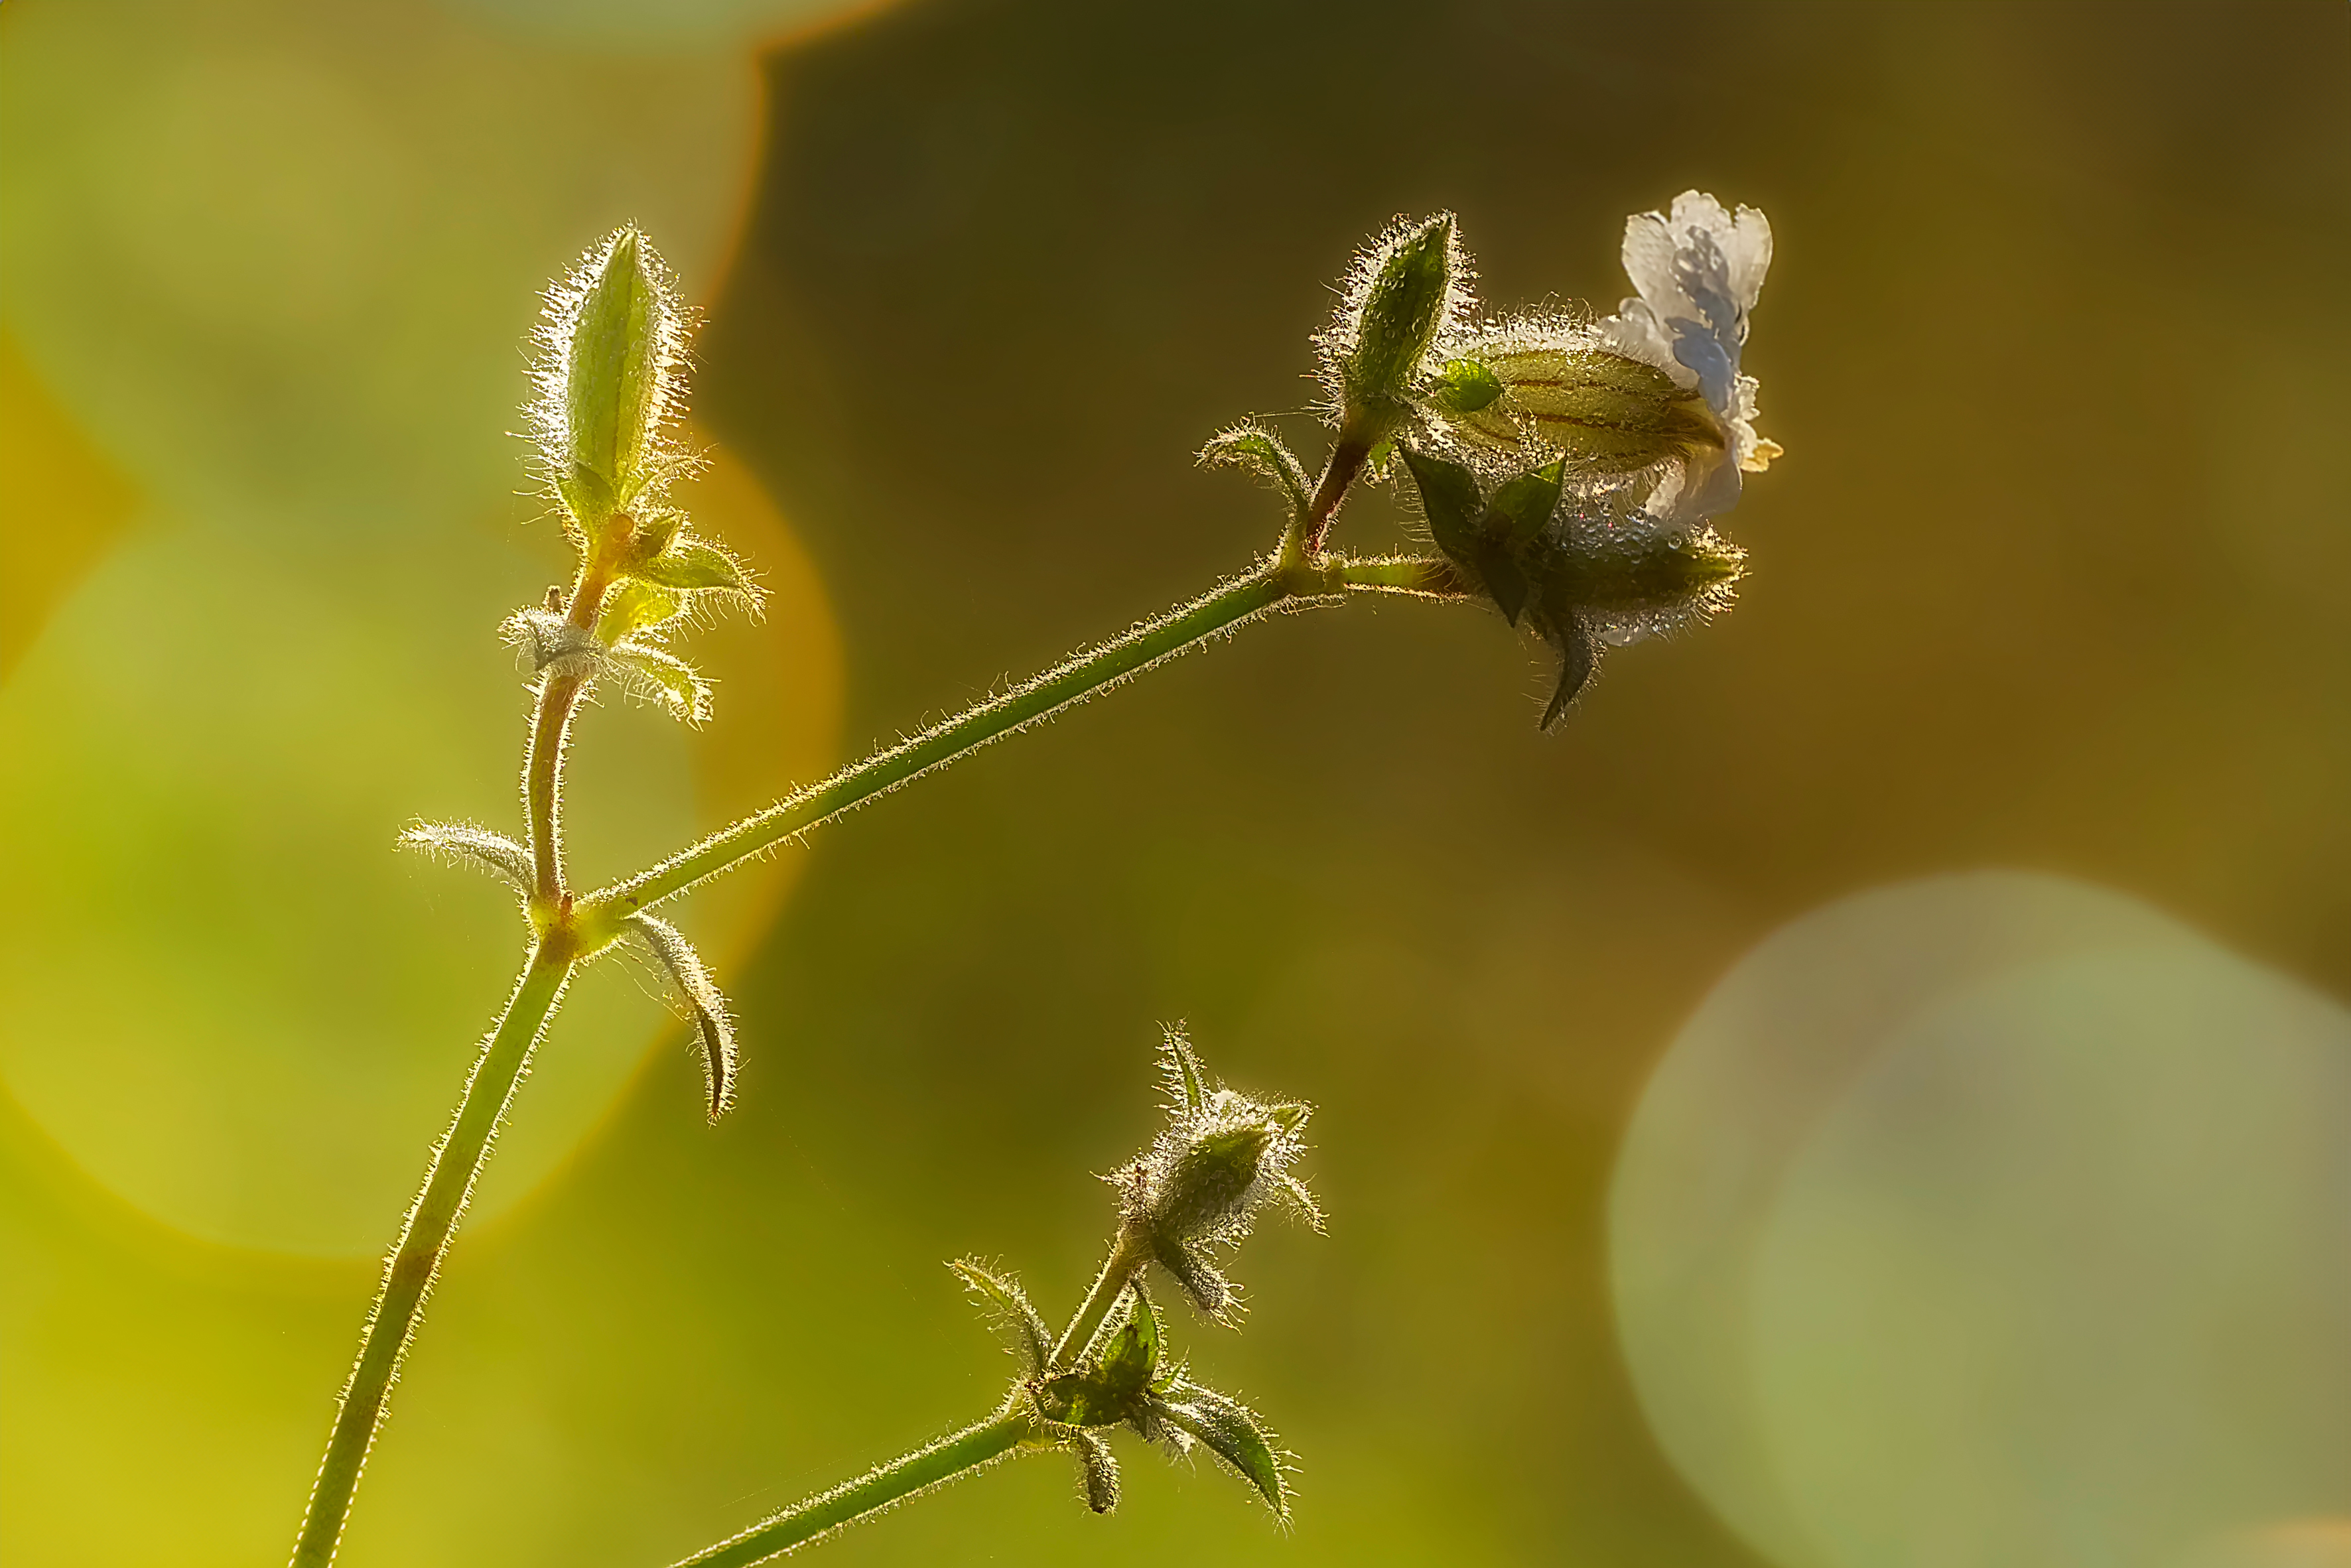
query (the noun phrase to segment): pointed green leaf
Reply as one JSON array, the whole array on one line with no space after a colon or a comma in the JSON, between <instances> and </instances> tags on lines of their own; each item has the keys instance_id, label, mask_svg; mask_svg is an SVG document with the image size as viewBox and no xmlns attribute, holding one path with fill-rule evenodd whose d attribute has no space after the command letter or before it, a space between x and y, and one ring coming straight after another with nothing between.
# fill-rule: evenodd
<instances>
[{"instance_id":1,"label":"pointed green leaf","mask_svg":"<svg viewBox=\"0 0 2351 1568\"><path fill-rule=\"evenodd\" d=\"M1155 1311L1138 1282L1131 1282L1126 1294L1127 1317L1109 1336L1096 1369L1096 1375L1106 1394L1114 1401L1130 1401L1148 1388L1157 1375L1162 1348L1161 1331Z\"/></svg>"},{"instance_id":2,"label":"pointed green leaf","mask_svg":"<svg viewBox=\"0 0 2351 1568\"><path fill-rule=\"evenodd\" d=\"M1401 451L1405 465L1414 477L1434 542L1451 559L1476 570L1479 521L1486 508L1474 475L1464 465L1406 446Z\"/></svg>"},{"instance_id":3,"label":"pointed green leaf","mask_svg":"<svg viewBox=\"0 0 2351 1568\"><path fill-rule=\"evenodd\" d=\"M1201 450L1197 460L1205 465L1242 467L1273 482L1285 495L1294 513L1303 514L1311 503L1311 485L1301 464L1275 433L1252 422L1246 422L1216 434Z\"/></svg>"},{"instance_id":4,"label":"pointed green leaf","mask_svg":"<svg viewBox=\"0 0 2351 1568\"><path fill-rule=\"evenodd\" d=\"M639 580L673 590L684 591L720 591L748 594L751 586L740 565L725 551L708 543L683 537L653 558L628 568L627 575Z\"/></svg>"},{"instance_id":5,"label":"pointed green leaf","mask_svg":"<svg viewBox=\"0 0 2351 1568\"><path fill-rule=\"evenodd\" d=\"M608 594L597 630L597 637L608 645L623 642L642 632L651 630L673 620L685 609L685 601L674 591L638 580L622 582Z\"/></svg>"},{"instance_id":6,"label":"pointed green leaf","mask_svg":"<svg viewBox=\"0 0 2351 1568\"><path fill-rule=\"evenodd\" d=\"M1240 1311L1236 1288L1197 1249L1174 1239L1160 1238L1155 1243L1155 1259L1176 1281L1202 1312L1216 1322L1230 1326Z\"/></svg>"},{"instance_id":7,"label":"pointed green leaf","mask_svg":"<svg viewBox=\"0 0 2351 1568\"><path fill-rule=\"evenodd\" d=\"M976 1260L965 1259L948 1264L980 1303L992 1326L1008 1338L1028 1374L1033 1375L1046 1364L1052 1344L1051 1333L1015 1279L993 1271Z\"/></svg>"},{"instance_id":8,"label":"pointed green leaf","mask_svg":"<svg viewBox=\"0 0 2351 1568\"><path fill-rule=\"evenodd\" d=\"M1288 1497L1281 1459L1255 1414L1239 1403L1212 1390L1187 1382L1177 1385L1155 1405L1155 1414L1207 1447L1256 1489L1280 1517L1288 1517Z\"/></svg>"},{"instance_id":9,"label":"pointed green leaf","mask_svg":"<svg viewBox=\"0 0 2351 1568\"><path fill-rule=\"evenodd\" d=\"M1178 1113L1196 1111L1207 1103L1208 1096L1205 1071L1181 1025L1165 1028L1161 1049L1163 1072L1170 1096Z\"/></svg>"},{"instance_id":10,"label":"pointed green leaf","mask_svg":"<svg viewBox=\"0 0 2351 1568\"><path fill-rule=\"evenodd\" d=\"M1562 664L1558 685L1540 724L1546 732L1556 728L1563 720L1572 704L1589 682L1597 665L1597 643L1582 617L1571 610L1554 619L1545 634L1560 651Z\"/></svg>"},{"instance_id":11,"label":"pointed green leaf","mask_svg":"<svg viewBox=\"0 0 2351 1568\"><path fill-rule=\"evenodd\" d=\"M670 980L680 1002L695 1025L704 1063L708 1094L708 1115L714 1123L732 1105L738 1059L726 1005L692 946L676 928L653 916L640 913L624 917L629 931L652 953Z\"/></svg>"},{"instance_id":12,"label":"pointed green leaf","mask_svg":"<svg viewBox=\"0 0 2351 1568\"><path fill-rule=\"evenodd\" d=\"M1514 549L1521 549L1538 538L1557 508L1562 486L1562 464L1557 461L1511 478L1497 490L1490 504L1489 518L1481 532Z\"/></svg>"},{"instance_id":13,"label":"pointed green leaf","mask_svg":"<svg viewBox=\"0 0 2351 1568\"><path fill-rule=\"evenodd\" d=\"M656 698L675 716L692 726L706 721L710 709L709 685L690 664L667 653L639 643L622 643L606 651L608 660L640 690Z\"/></svg>"},{"instance_id":14,"label":"pointed green leaf","mask_svg":"<svg viewBox=\"0 0 2351 1568\"><path fill-rule=\"evenodd\" d=\"M492 872L527 894L534 884L535 870L529 852L524 846L499 834L469 825L417 822L400 833L397 842L402 847L423 851L445 861L460 862Z\"/></svg>"}]
</instances>

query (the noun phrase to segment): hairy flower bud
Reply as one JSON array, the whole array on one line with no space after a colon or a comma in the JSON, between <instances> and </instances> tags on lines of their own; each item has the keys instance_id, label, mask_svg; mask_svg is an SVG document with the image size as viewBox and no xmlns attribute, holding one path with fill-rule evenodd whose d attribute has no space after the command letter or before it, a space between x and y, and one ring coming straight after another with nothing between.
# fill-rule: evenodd
<instances>
[{"instance_id":1,"label":"hairy flower bud","mask_svg":"<svg viewBox=\"0 0 2351 1568\"><path fill-rule=\"evenodd\" d=\"M1366 444L1378 441L1408 413L1410 385L1421 376L1431 348L1468 310L1468 268L1458 248L1456 221L1448 213L1411 225L1399 225L1357 257L1337 319L1319 340L1327 387L1346 427Z\"/></svg>"},{"instance_id":2,"label":"hairy flower bud","mask_svg":"<svg viewBox=\"0 0 2351 1568\"><path fill-rule=\"evenodd\" d=\"M1172 1101L1170 1124L1142 1157L1109 1179L1121 1189L1123 1225L1209 1316L1226 1320L1235 1309L1234 1290L1209 1260L1204 1249L1241 1240L1266 1203L1280 1199L1320 1228L1322 1218L1308 1190L1288 1169L1304 1150L1302 1130L1313 1108L1300 1102L1263 1103L1223 1086L1212 1087L1181 1030L1169 1030L1163 1051Z\"/></svg>"},{"instance_id":3,"label":"hairy flower bud","mask_svg":"<svg viewBox=\"0 0 2351 1568\"><path fill-rule=\"evenodd\" d=\"M689 316L667 268L633 226L620 229L589 252L569 277L550 291L540 336L539 399L532 412L542 456L572 519L590 531L667 478L678 462L664 434L681 408Z\"/></svg>"}]
</instances>

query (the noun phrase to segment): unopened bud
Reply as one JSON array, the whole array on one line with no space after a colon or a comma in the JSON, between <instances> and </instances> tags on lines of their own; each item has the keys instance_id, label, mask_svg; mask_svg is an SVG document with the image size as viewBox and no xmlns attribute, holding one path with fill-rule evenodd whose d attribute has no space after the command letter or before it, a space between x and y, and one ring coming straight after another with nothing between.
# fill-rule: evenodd
<instances>
[{"instance_id":1,"label":"unopened bud","mask_svg":"<svg viewBox=\"0 0 2351 1568\"><path fill-rule=\"evenodd\" d=\"M568 280L550 292L547 325L542 333L541 400L535 412L540 441L559 493L577 521L593 530L615 509L627 507L665 470L663 432L682 402L687 314L666 268L634 227L623 227L590 253Z\"/></svg>"},{"instance_id":2,"label":"unopened bud","mask_svg":"<svg viewBox=\"0 0 2351 1568\"><path fill-rule=\"evenodd\" d=\"M1344 423L1368 445L1379 439L1406 415L1410 385L1420 377L1432 345L1467 310L1466 268L1458 249L1455 218L1447 213L1395 230L1358 257L1338 319L1322 340L1329 380Z\"/></svg>"}]
</instances>

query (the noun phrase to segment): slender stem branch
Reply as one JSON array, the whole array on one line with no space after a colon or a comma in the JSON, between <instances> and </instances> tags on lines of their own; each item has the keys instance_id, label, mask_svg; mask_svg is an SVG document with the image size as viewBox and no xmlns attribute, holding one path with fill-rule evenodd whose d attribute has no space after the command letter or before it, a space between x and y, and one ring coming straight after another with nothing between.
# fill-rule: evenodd
<instances>
[{"instance_id":1,"label":"slender stem branch","mask_svg":"<svg viewBox=\"0 0 2351 1568\"><path fill-rule=\"evenodd\" d=\"M567 939L543 942L535 949L498 1024L478 1056L450 1130L434 1152L422 1191L408 1213L398 1245L392 1255L314 1484L291 1561L292 1568L324 1568L332 1562L370 1449L444 1253L492 1146L493 1137L574 965L574 947Z\"/></svg>"},{"instance_id":2,"label":"slender stem branch","mask_svg":"<svg viewBox=\"0 0 2351 1568\"><path fill-rule=\"evenodd\" d=\"M927 1490L958 1479L1003 1458L1034 1434L1034 1425L1023 1404L1008 1405L993 1416L873 1470L858 1479L795 1505L737 1536L682 1561L675 1568L741 1568L780 1554Z\"/></svg>"},{"instance_id":3,"label":"slender stem branch","mask_svg":"<svg viewBox=\"0 0 2351 1568\"><path fill-rule=\"evenodd\" d=\"M1371 454L1372 443L1353 430L1343 430L1331 452L1304 523L1304 545L1309 555L1320 553L1341 504Z\"/></svg>"},{"instance_id":4,"label":"slender stem branch","mask_svg":"<svg viewBox=\"0 0 2351 1568\"><path fill-rule=\"evenodd\" d=\"M1270 562L1198 599L873 755L701 841L649 871L586 896L580 915L592 940L619 917L653 904L1008 735L1016 733L1171 657L1288 603L1302 605L1322 601L1334 590L1316 580L1318 591L1304 593Z\"/></svg>"},{"instance_id":5,"label":"slender stem branch","mask_svg":"<svg viewBox=\"0 0 2351 1568\"><path fill-rule=\"evenodd\" d=\"M578 914L589 949L612 934L620 918L671 897L995 741L1029 727L1170 658L1278 610L1335 604L1348 591L1388 592L1449 601L1468 594L1447 562L1429 558L1395 557L1368 559L1325 555L1294 561L1276 557L1240 578L917 734L712 835L645 872L582 897Z\"/></svg>"},{"instance_id":6,"label":"slender stem branch","mask_svg":"<svg viewBox=\"0 0 2351 1568\"><path fill-rule=\"evenodd\" d=\"M1082 1304L1060 1337L1048 1362L1048 1371L1070 1365L1087 1348L1127 1284L1148 1263L1148 1255L1139 1239L1123 1230Z\"/></svg>"},{"instance_id":7,"label":"slender stem branch","mask_svg":"<svg viewBox=\"0 0 2351 1568\"><path fill-rule=\"evenodd\" d=\"M586 678L582 675L549 673L542 678L527 754L524 789L534 870L534 899L540 904L554 905L565 892L560 837L560 774L568 739L568 726Z\"/></svg>"},{"instance_id":8,"label":"slender stem branch","mask_svg":"<svg viewBox=\"0 0 2351 1568\"><path fill-rule=\"evenodd\" d=\"M568 746L568 727L588 674L549 673L540 682L524 770L525 808L533 857L536 903L551 907L559 904L566 890L560 839L561 771ZM578 578L566 610L566 619L580 631L593 631L611 580L601 546L591 551ZM611 538L625 542L634 528L627 514L617 514L608 530Z\"/></svg>"}]
</instances>

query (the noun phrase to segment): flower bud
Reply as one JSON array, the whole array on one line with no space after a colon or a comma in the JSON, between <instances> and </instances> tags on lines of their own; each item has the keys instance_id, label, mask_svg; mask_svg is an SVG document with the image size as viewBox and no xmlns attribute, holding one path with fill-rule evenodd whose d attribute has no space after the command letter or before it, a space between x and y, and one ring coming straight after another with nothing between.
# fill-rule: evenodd
<instances>
[{"instance_id":1,"label":"flower bud","mask_svg":"<svg viewBox=\"0 0 2351 1568\"><path fill-rule=\"evenodd\" d=\"M1456 220L1443 213L1416 225L1399 225L1357 258L1338 318L1320 340L1327 385L1340 409L1343 423L1367 445L1377 441L1406 415L1411 384L1420 377L1431 347L1467 311L1466 267L1458 250Z\"/></svg>"},{"instance_id":2,"label":"flower bud","mask_svg":"<svg viewBox=\"0 0 2351 1568\"><path fill-rule=\"evenodd\" d=\"M682 404L688 315L666 267L633 226L619 230L589 253L567 280L551 290L540 338L539 401L533 413L542 454L567 509L582 528L594 530L616 509L626 508L675 465L663 433Z\"/></svg>"},{"instance_id":3,"label":"flower bud","mask_svg":"<svg viewBox=\"0 0 2351 1568\"><path fill-rule=\"evenodd\" d=\"M1424 392L1426 406L1464 445L1479 450L1533 457L1558 455L1577 476L1608 478L1635 475L1666 463L1721 454L1728 437L1703 396L1655 366L1598 346L1586 329L1562 322L1540 332L1520 326L1467 346Z\"/></svg>"}]
</instances>

